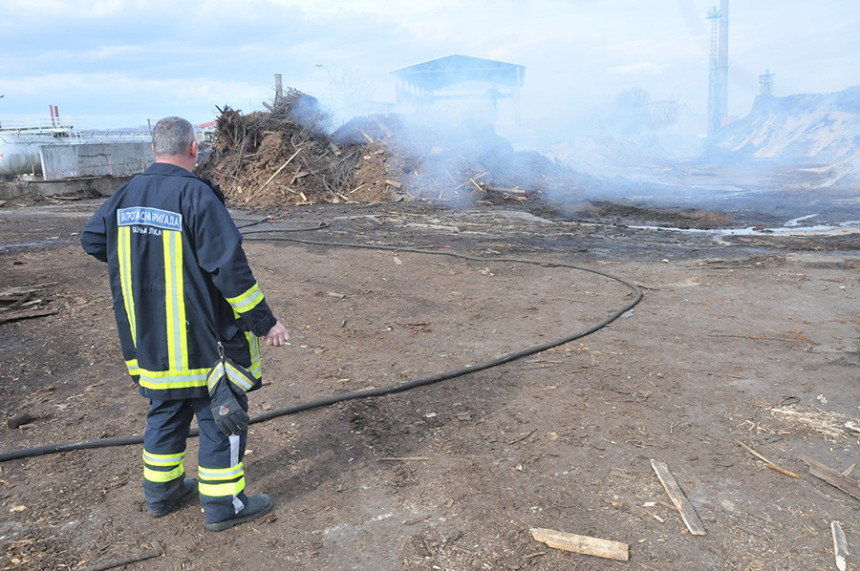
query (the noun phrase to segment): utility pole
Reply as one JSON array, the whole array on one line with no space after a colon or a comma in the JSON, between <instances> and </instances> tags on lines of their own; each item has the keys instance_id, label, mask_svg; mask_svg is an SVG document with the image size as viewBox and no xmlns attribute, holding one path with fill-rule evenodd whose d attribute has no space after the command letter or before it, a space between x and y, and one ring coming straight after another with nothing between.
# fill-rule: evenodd
<instances>
[{"instance_id":1,"label":"utility pole","mask_svg":"<svg viewBox=\"0 0 860 571\"><path fill-rule=\"evenodd\" d=\"M275 95L274 99L273 108L277 109L280 105L283 98L283 94L282 75L277 72L274 76L275 80Z\"/></svg>"}]
</instances>

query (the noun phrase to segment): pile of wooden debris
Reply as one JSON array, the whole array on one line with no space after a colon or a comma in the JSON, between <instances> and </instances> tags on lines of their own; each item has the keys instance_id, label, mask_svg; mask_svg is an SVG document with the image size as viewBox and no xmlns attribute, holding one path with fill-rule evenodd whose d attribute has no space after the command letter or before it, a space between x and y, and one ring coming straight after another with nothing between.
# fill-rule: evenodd
<instances>
[{"instance_id":1,"label":"pile of wooden debris","mask_svg":"<svg viewBox=\"0 0 860 571\"><path fill-rule=\"evenodd\" d=\"M491 126L466 126L425 122L419 132L413 127L406 128L399 116L381 115L355 118L329 135L328 117L321 111L315 98L290 89L285 96L277 96L266 112L256 112L246 115L227 107L219 112L213 149L200 160L196 173L218 182L232 206L262 210L298 204L405 200L455 201L478 204L509 200L523 201L539 195L543 190L564 188L568 192L580 188L584 181L576 173L536 153L515 151L507 140L495 134Z\"/></svg>"},{"instance_id":2,"label":"pile of wooden debris","mask_svg":"<svg viewBox=\"0 0 860 571\"><path fill-rule=\"evenodd\" d=\"M41 285L14 287L0 292L0 324L13 321L56 314L58 310L50 304L55 300L40 293L45 286Z\"/></svg>"},{"instance_id":3,"label":"pile of wooden debris","mask_svg":"<svg viewBox=\"0 0 860 571\"><path fill-rule=\"evenodd\" d=\"M342 200L351 183L354 160L351 154L344 155L324 133L324 115L320 112L315 99L298 92L293 92L277 102L270 112L257 112L246 115L227 107L219 112L213 149L198 163L197 174L210 178L219 184L230 202L248 207L259 208L301 203L332 202Z\"/></svg>"}]
</instances>

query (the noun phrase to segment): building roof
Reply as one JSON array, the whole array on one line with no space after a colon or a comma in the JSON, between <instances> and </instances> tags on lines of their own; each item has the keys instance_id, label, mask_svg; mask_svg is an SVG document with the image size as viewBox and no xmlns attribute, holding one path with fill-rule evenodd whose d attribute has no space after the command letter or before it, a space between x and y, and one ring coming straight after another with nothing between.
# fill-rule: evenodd
<instances>
[{"instance_id":1,"label":"building roof","mask_svg":"<svg viewBox=\"0 0 860 571\"><path fill-rule=\"evenodd\" d=\"M423 89L432 91L450 86L457 83L477 80L510 87L522 87L526 66L485 59L459 55L453 55L437 59L403 68L392 72L397 78Z\"/></svg>"}]
</instances>

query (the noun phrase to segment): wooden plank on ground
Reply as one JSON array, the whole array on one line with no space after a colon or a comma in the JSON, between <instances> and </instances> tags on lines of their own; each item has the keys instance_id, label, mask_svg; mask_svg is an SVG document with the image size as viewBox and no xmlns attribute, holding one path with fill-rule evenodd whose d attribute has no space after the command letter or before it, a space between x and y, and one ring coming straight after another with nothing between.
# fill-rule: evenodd
<instances>
[{"instance_id":1,"label":"wooden plank on ground","mask_svg":"<svg viewBox=\"0 0 860 571\"><path fill-rule=\"evenodd\" d=\"M808 464L810 474L834 486L857 499L860 499L860 482L854 479L839 473L839 472L823 464L805 456L801 456L801 460Z\"/></svg>"},{"instance_id":2,"label":"wooden plank on ground","mask_svg":"<svg viewBox=\"0 0 860 571\"><path fill-rule=\"evenodd\" d=\"M18 296L30 294L34 294L38 292L49 284L36 284L34 285L13 287L0 291L0 296L6 297L11 296Z\"/></svg>"},{"instance_id":3,"label":"wooden plank on ground","mask_svg":"<svg viewBox=\"0 0 860 571\"><path fill-rule=\"evenodd\" d=\"M0 317L0 324L13 321L31 318L42 317L58 313L58 310L54 309L47 309L41 310L32 311L34 310L11 311L3 313Z\"/></svg>"},{"instance_id":4,"label":"wooden plank on ground","mask_svg":"<svg viewBox=\"0 0 860 571\"><path fill-rule=\"evenodd\" d=\"M615 541L541 528L532 528L530 532L535 540L545 543L551 547L568 551L610 559L622 561L629 561L629 548L628 544Z\"/></svg>"},{"instance_id":5,"label":"wooden plank on ground","mask_svg":"<svg viewBox=\"0 0 860 571\"><path fill-rule=\"evenodd\" d=\"M669 469L668 465L655 459L651 459L652 467L660 480L664 488L678 511L691 534L699 536L706 534L703 524L692 506Z\"/></svg>"}]
</instances>

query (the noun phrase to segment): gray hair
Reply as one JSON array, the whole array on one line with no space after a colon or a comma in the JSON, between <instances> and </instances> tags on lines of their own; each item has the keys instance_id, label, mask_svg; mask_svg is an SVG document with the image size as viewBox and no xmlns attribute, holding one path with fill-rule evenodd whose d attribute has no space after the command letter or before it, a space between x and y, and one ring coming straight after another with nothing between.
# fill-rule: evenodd
<instances>
[{"instance_id":1,"label":"gray hair","mask_svg":"<svg viewBox=\"0 0 860 571\"><path fill-rule=\"evenodd\" d=\"M183 118L174 116L161 119L156 124L152 133L152 145L156 156L168 156L184 154L195 139L194 129L190 122Z\"/></svg>"}]
</instances>

